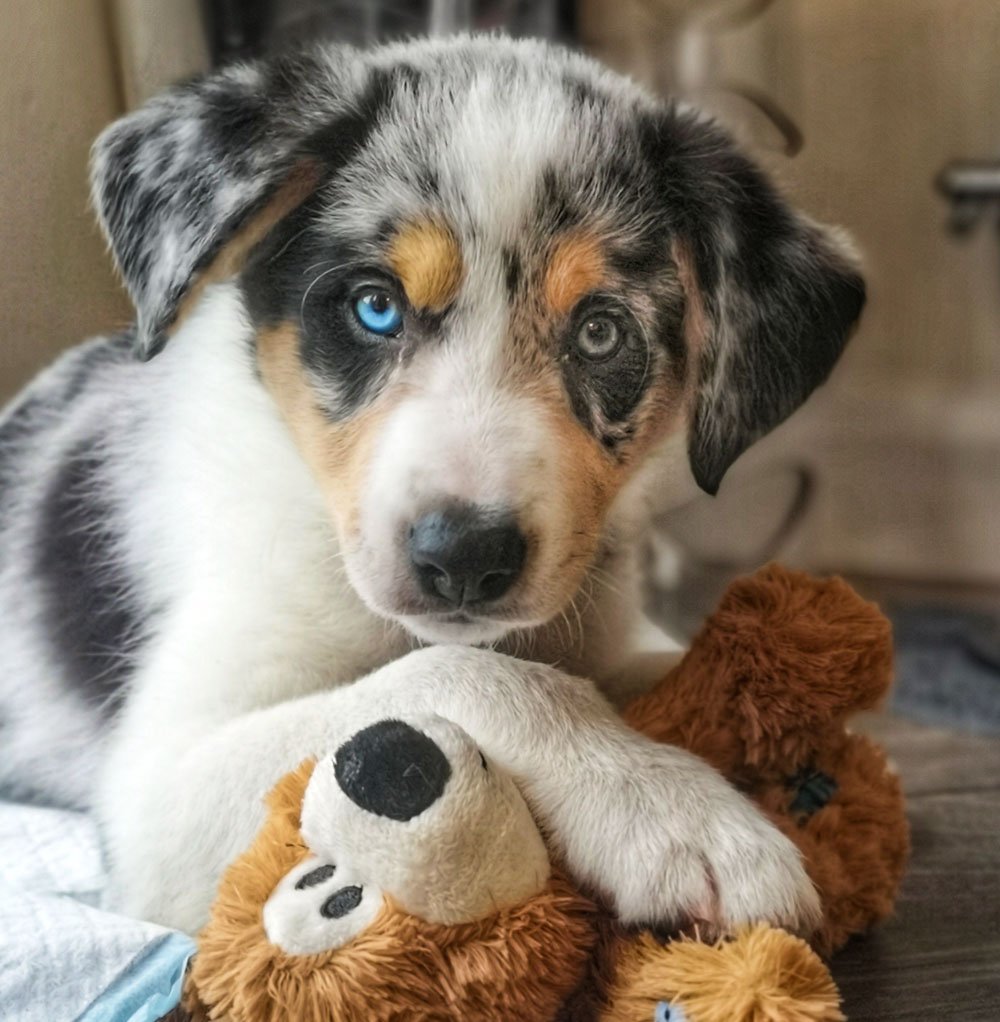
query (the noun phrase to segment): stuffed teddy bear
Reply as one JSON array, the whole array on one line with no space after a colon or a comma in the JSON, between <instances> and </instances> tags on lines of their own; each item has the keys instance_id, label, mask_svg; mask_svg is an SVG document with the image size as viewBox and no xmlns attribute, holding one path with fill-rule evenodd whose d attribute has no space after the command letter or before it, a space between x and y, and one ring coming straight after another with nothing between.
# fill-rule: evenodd
<instances>
[{"instance_id":1,"label":"stuffed teddy bear","mask_svg":"<svg viewBox=\"0 0 1000 1022\"><path fill-rule=\"evenodd\" d=\"M891 684L893 656L890 624L880 611L839 578L822 580L772 564L750 576L733 581L679 664L655 690L632 701L623 712L627 722L653 739L683 746L708 761L763 808L804 854L808 872L821 895L824 923L810 940L824 954L831 954L853 934L862 933L891 911L909 851L909 833L899 779L889 770L884 753L872 740L847 730L848 717L881 703Z\"/></svg>"},{"instance_id":2,"label":"stuffed teddy bear","mask_svg":"<svg viewBox=\"0 0 1000 1022\"><path fill-rule=\"evenodd\" d=\"M627 722L651 737L684 746L710 762L753 799L800 848L823 905L823 925L808 937L814 947L826 956L891 913L908 855L909 833L901 787L877 744L846 729L847 718L880 702L889 689L892 669L891 628L884 616L840 579L822 580L773 565L733 582L677 667L653 691L632 701L623 712ZM652 934L613 933L604 939L603 976L594 986L604 991L601 1022L832 1022L842 1019L834 984L822 962L802 940L770 927L756 927L713 944L687 940L658 941Z\"/></svg>"},{"instance_id":3,"label":"stuffed teddy bear","mask_svg":"<svg viewBox=\"0 0 1000 1022\"><path fill-rule=\"evenodd\" d=\"M268 796L268 818L251 847L225 873L188 977L185 1004L193 1017L240 1022L345 1022L349 1020L435 1022L454 1019L545 1022L581 982L596 940L596 908L551 864L540 834L515 783L489 763L463 729L439 717L421 715L406 722L384 719L353 735L329 760L305 763L281 780Z\"/></svg>"},{"instance_id":4,"label":"stuffed teddy bear","mask_svg":"<svg viewBox=\"0 0 1000 1022\"><path fill-rule=\"evenodd\" d=\"M268 797L268 818L251 847L226 871L186 984L185 1003L194 1018L242 1022L364 1020L539 1022L596 1018L606 1022L834 1022L842 1017L835 987L822 961L806 942L779 929L760 925L710 941L694 919L684 936L623 929L578 889L553 862L516 783L488 762L467 734L450 721L427 714L413 719L379 721L350 738L329 759L306 763L280 781ZM799 847L822 899L825 920L810 942L826 954L890 912L906 858L909 839L900 788L876 745L845 730L846 717L879 701L889 685L892 656L888 621L840 580L823 581L771 566L733 583L681 662L657 687L625 708L626 720L651 737L680 744L706 758L758 803Z\"/></svg>"}]
</instances>

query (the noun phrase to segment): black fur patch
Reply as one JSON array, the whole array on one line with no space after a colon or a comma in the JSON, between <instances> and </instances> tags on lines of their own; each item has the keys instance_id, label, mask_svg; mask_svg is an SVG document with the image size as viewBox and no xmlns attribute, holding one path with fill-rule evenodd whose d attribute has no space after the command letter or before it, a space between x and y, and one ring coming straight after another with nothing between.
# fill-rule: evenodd
<instances>
[{"instance_id":1,"label":"black fur patch","mask_svg":"<svg viewBox=\"0 0 1000 1022\"><path fill-rule=\"evenodd\" d=\"M318 214L327 200L327 187L321 187L317 193L275 227L251 258L239 280L253 324L259 328L292 321L300 327L302 339L301 356L305 366L319 382L329 384L323 408L332 419L348 416L368 401L396 356L391 339L380 339L360 330L349 308L351 288L365 275L357 246L319 226ZM395 84L391 73L374 73L367 91L353 112L333 121L309 141L308 150L322 160L328 186L377 125L382 110L389 101ZM395 226L387 221L384 228L390 236Z\"/></svg>"},{"instance_id":2,"label":"black fur patch","mask_svg":"<svg viewBox=\"0 0 1000 1022\"><path fill-rule=\"evenodd\" d=\"M581 220L583 215L575 198L570 184L564 180L558 169L552 166L546 166L541 172L536 203L540 221L534 229L556 234L577 225Z\"/></svg>"},{"instance_id":3,"label":"black fur patch","mask_svg":"<svg viewBox=\"0 0 1000 1022\"><path fill-rule=\"evenodd\" d=\"M141 641L148 616L139 605L118 559L114 509L108 505L102 478L104 465L94 437L85 437L68 454L40 507L36 545L35 570L42 587L43 605L48 634L52 636L69 682L89 701L110 713L122 696L122 686L137 644Z\"/></svg>"},{"instance_id":4,"label":"black fur patch","mask_svg":"<svg viewBox=\"0 0 1000 1022\"><path fill-rule=\"evenodd\" d=\"M615 301L595 296L582 302L569 322L564 338L562 358L564 384L576 417L611 450L631 434L627 420L637 407L652 379L655 366L653 356L638 325L627 311ZM578 333L589 318L608 314L621 334L622 340L618 352L603 361L588 359L575 344Z\"/></svg>"},{"instance_id":5,"label":"black fur patch","mask_svg":"<svg viewBox=\"0 0 1000 1022\"><path fill-rule=\"evenodd\" d=\"M643 146L663 204L662 217L670 232L684 240L692 255L708 321L708 335L699 370L698 394L688 453L696 480L708 492L715 493L728 467L749 445L783 421L827 377L845 345L865 301L865 285L858 272L819 229L795 215L766 178L736 147L720 128L672 109L642 121Z\"/></svg>"},{"instance_id":6,"label":"black fur patch","mask_svg":"<svg viewBox=\"0 0 1000 1022\"><path fill-rule=\"evenodd\" d=\"M502 253L505 286L510 300L515 297L520 287L523 273L523 269L520 256L517 251L512 248L505 248Z\"/></svg>"},{"instance_id":7,"label":"black fur patch","mask_svg":"<svg viewBox=\"0 0 1000 1022\"><path fill-rule=\"evenodd\" d=\"M133 359L134 331L127 330L117 336L80 347L72 353L72 368L59 378L49 380L44 393L29 393L0 424L0 516L4 515L18 481L14 476L17 466L23 466L22 452L24 445L38 430L41 419L51 415L57 415L60 409L71 402L85 389L97 370L106 365ZM0 560L4 553L0 549Z\"/></svg>"},{"instance_id":8,"label":"black fur patch","mask_svg":"<svg viewBox=\"0 0 1000 1022\"><path fill-rule=\"evenodd\" d=\"M579 112L601 105L605 102L605 97L601 95L592 82L588 82L574 74L568 74L563 77L563 85L573 104L577 107Z\"/></svg>"},{"instance_id":9,"label":"black fur patch","mask_svg":"<svg viewBox=\"0 0 1000 1022\"><path fill-rule=\"evenodd\" d=\"M364 330L357 322L352 307L352 293L361 281L392 287L391 282L380 272L362 273L348 277L332 273L312 289L302 312L302 360L315 379L331 386L333 393L323 399L323 408L332 419L347 417L369 402L381 386L400 354L399 342L396 338L374 335ZM406 329L416 328L411 318Z\"/></svg>"},{"instance_id":10,"label":"black fur patch","mask_svg":"<svg viewBox=\"0 0 1000 1022\"><path fill-rule=\"evenodd\" d=\"M240 279L251 320L258 329L290 321L298 326L301 336L300 358L318 384L326 384L322 407L333 421L349 415L368 402L396 357L395 340L369 335L358 325L350 308L351 291L363 279L382 284L384 273L364 273L357 249L345 240L330 235L315 224L320 197L310 200L278 225L252 259Z\"/></svg>"}]
</instances>

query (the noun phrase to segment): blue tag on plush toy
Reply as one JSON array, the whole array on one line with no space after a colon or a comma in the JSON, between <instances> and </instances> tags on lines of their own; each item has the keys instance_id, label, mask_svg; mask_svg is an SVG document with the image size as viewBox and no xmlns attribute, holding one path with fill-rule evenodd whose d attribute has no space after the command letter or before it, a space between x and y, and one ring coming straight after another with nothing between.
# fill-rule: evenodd
<instances>
[{"instance_id":1,"label":"blue tag on plush toy","mask_svg":"<svg viewBox=\"0 0 1000 1022\"><path fill-rule=\"evenodd\" d=\"M680 1007L665 1001L661 1001L657 1005L654 1011L654 1018L653 1022L686 1022L686 1017L683 1011Z\"/></svg>"}]
</instances>

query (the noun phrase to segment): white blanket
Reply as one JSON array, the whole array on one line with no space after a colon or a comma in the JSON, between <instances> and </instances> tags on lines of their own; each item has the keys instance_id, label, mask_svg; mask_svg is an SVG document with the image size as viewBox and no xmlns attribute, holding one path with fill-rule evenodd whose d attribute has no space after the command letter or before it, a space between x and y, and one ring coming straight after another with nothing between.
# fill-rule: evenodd
<instances>
[{"instance_id":1,"label":"white blanket","mask_svg":"<svg viewBox=\"0 0 1000 1022\"><path fill-rule=\"evenodd\" d=\"M152 1022L177 1004L184 969L194 947L190 939L159 927L104 911L100 906L106 882L95 825L85 814L0 801L0 1020L7 1022Z\"/></svg>"}]
</instances>

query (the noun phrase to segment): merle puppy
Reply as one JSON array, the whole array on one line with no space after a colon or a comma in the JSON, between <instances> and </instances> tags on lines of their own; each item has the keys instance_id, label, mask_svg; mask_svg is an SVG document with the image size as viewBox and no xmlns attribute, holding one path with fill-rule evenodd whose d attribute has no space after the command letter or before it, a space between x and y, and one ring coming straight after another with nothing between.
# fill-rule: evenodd
<instances>
[{"instance_id":1,"label":"merle puppy","mask_svg":"<svg viewBox=\"0 0 1000 1022\"><path fill-rule=\"evenodd\" d=\"M230 68L172 90L107 128L93 151L93 199L138 314L133 330L72 349L9 406L0 424L2 495L0 598L0 783L99 811L124 908L190 930L202 924L219 873L261 821L260 795L288 768L325 748L339 687L352 683L466 699L463 723L491 759L521 777L548 777L529 791L533 809L570 866L630 919L807 922L817 903L793 847L703 763L625 732L593 685L613 699L642 674L628 639L639 617L635 562L648 497L682 496L696 484L711 493L745 448L788 416L829 373L862 309L865 286L839 238L793 212L723 131L691 109L659 101L587 59L547 45L491 37L412 42L363 53L339 47Z\"/></svg>"}]
</instances>

